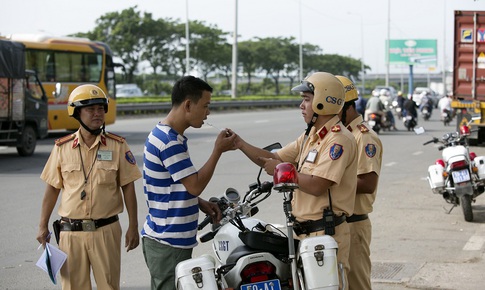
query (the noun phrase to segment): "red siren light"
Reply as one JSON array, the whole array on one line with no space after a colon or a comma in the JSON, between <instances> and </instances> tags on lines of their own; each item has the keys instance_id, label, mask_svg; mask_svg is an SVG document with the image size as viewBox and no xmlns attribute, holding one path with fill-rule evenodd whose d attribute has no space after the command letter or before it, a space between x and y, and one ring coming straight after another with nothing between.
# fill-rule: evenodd
<instances>
[{"instance_id":1,"label":"red siren light","mask_svg":"<svg viewBox=\"0 0 485 290\"><path fill-rule=\"evenodd\" d=\"M277 165L274 172L273 177L274 185L274 189L280 191L285 191L292 190L298 188L298 177L296 169L294 165L288 162L284 162Z\"/></svg>"}]
</instances>

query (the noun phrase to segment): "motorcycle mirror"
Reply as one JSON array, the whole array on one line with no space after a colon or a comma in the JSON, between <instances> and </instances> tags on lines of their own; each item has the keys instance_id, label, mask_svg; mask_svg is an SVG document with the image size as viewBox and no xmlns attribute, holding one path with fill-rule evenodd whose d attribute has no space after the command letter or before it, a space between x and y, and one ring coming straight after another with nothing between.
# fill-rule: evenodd
<instances>
[{"instance_id":1,"label":"motorcycle mirror","mask_svg":"<svg viewBox=\"0 0 485 290\"><path fill-rule=\"evenodd\" d=\"M416 127L415 126L414 131L417 135L420 135L425 133L425 131L424 127Z\"/></svg>"},{"instance_id":2,"label":"motorcycle mirror","mask_svg":"<svg viewBox=\"0 0 485 290\"><path fill-rule=\"evenodd\" d=\"M279 142L275 142L277 143L274 143L263 148L264 150L269 151L273 153L277 151L277 150L282 148L282 146Z\"/></svg>"}]
</instances>

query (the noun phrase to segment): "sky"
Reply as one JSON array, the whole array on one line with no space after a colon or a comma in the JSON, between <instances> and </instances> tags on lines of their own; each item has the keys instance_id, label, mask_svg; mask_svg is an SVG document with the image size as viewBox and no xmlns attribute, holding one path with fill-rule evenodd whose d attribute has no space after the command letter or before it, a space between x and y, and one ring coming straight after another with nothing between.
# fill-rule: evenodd
<instances>
[{"instance_id":1,"label":"sky","mask_svg":"<svg viewBox=\"0 0 485 290\"><path fill-rule=\"evenodd\" d=\"M0 35L41 33L60 36L93 30L97 19L104 14L137 6L137 11L152 13L153 18L173 18L185 23L186 19L203 21L208 25L214 25L224 31L233 33L235 29L236 1L237 3L237 28L239 41L246 40L256 37L294 37L296 42L310 43L319 46L325 54L337 54L364 60L365 64L371 67L370 73L378 73L385 74L387 70L385 55L386 39L397 40L414 39L437 39L438 63L434 66L415 65L415 72L425 72L436 73L441 72L444 66L448 71L452 68L453 54L453 22L454 10L485 10L485 0L297 0L100 0L86 0L80 1L58 0L0 0ZM390 65L390 73L402 73L408 71L408 67Z\"/></svg>"}]
</instances>

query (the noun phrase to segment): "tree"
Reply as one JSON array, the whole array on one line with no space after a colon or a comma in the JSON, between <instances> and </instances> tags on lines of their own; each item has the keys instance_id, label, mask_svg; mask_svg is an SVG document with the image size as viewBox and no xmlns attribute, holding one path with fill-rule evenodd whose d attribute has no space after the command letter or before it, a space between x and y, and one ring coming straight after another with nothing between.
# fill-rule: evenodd
<instances>
[{"instance_id":1,"label":"tree","mask_svg":"<svg viewBox=\"0 0 485 290\"><path fill-rule=\"evenodd\" d=\"M142 52L145 47L143 41L146 34L144 30L146 27L142 25L146 19L151 18L151 14L144 12L144 19L140 16L140 12L136 11L137 6L135 6L124 10L120 13L116 12L107 13L95 21L97 25L92 32L77 34L83 36L96 40L108 43L115 55L119 57L123 62L127 82L132 82L134 74L140 62Z\"/></svg>"},{"instance_id":2,"label":"tree","mask_svg":"<svg viewBox=\"0 0 485 290\"><path fill-rule=\"evenodd\" d=\"M238 44L238 54L239 64L240 62L242 67L243 73L247 76L248 82L245 91L246 95L251 93L251 80L253 75L259 67L257 59L257 45L258 43L252 40L248 41L243 41Z\"/></svg>"},{"instance_id":3,"label":"tree","mask_svg":"<svg viewBox=\"0 0 485 290\"><path fill-rule=\"evenodd\" d=\"M273 80L275 84L275 94L279 95L280 91L279 88L279 84L280 72L285 69L285 66L288 62L288 57L291 51L291 45L294 39L293 37L289 38L283 38L280 37L276 38L259 38L259 44L257 47L257 56L258 62L263 70L266 72L267 76Z\"/></svg>"},{"instance_id":4,"label":"tree","mask_svg":"<svg viewBox=\"0 0 485 290\"><path fill-rule=\"evenodd\" d=\"M229 34L217 28L217 26L206 26L204 22L194 21L190 21L190 49L191 55L194 59L195 66L200 70L206 81L208 76L208 75L222 65L227 65L228 61L230 64L230 57L228 60L226 35Z\"/></svg>"}]
</instances>

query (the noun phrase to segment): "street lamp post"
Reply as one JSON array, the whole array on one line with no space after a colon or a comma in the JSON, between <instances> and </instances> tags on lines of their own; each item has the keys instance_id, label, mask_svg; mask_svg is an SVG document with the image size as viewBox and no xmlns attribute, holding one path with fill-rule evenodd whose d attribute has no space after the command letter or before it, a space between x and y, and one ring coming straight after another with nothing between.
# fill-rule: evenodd
<instances>
[{"instance_id":1,"label":"street lamp post","mask_svg":"<svg viewBox=\"0 0 485 290\"><path fill-rule=\"evenodd\" d=\"M361 68L362 80L361 95L364 96L365 90L365 73L364 54L364 27L363 16L360 14L356 14L349 12L347 13L350 15L354 15L360 17L361 27Z\"/></svg>"}]
</instances>

